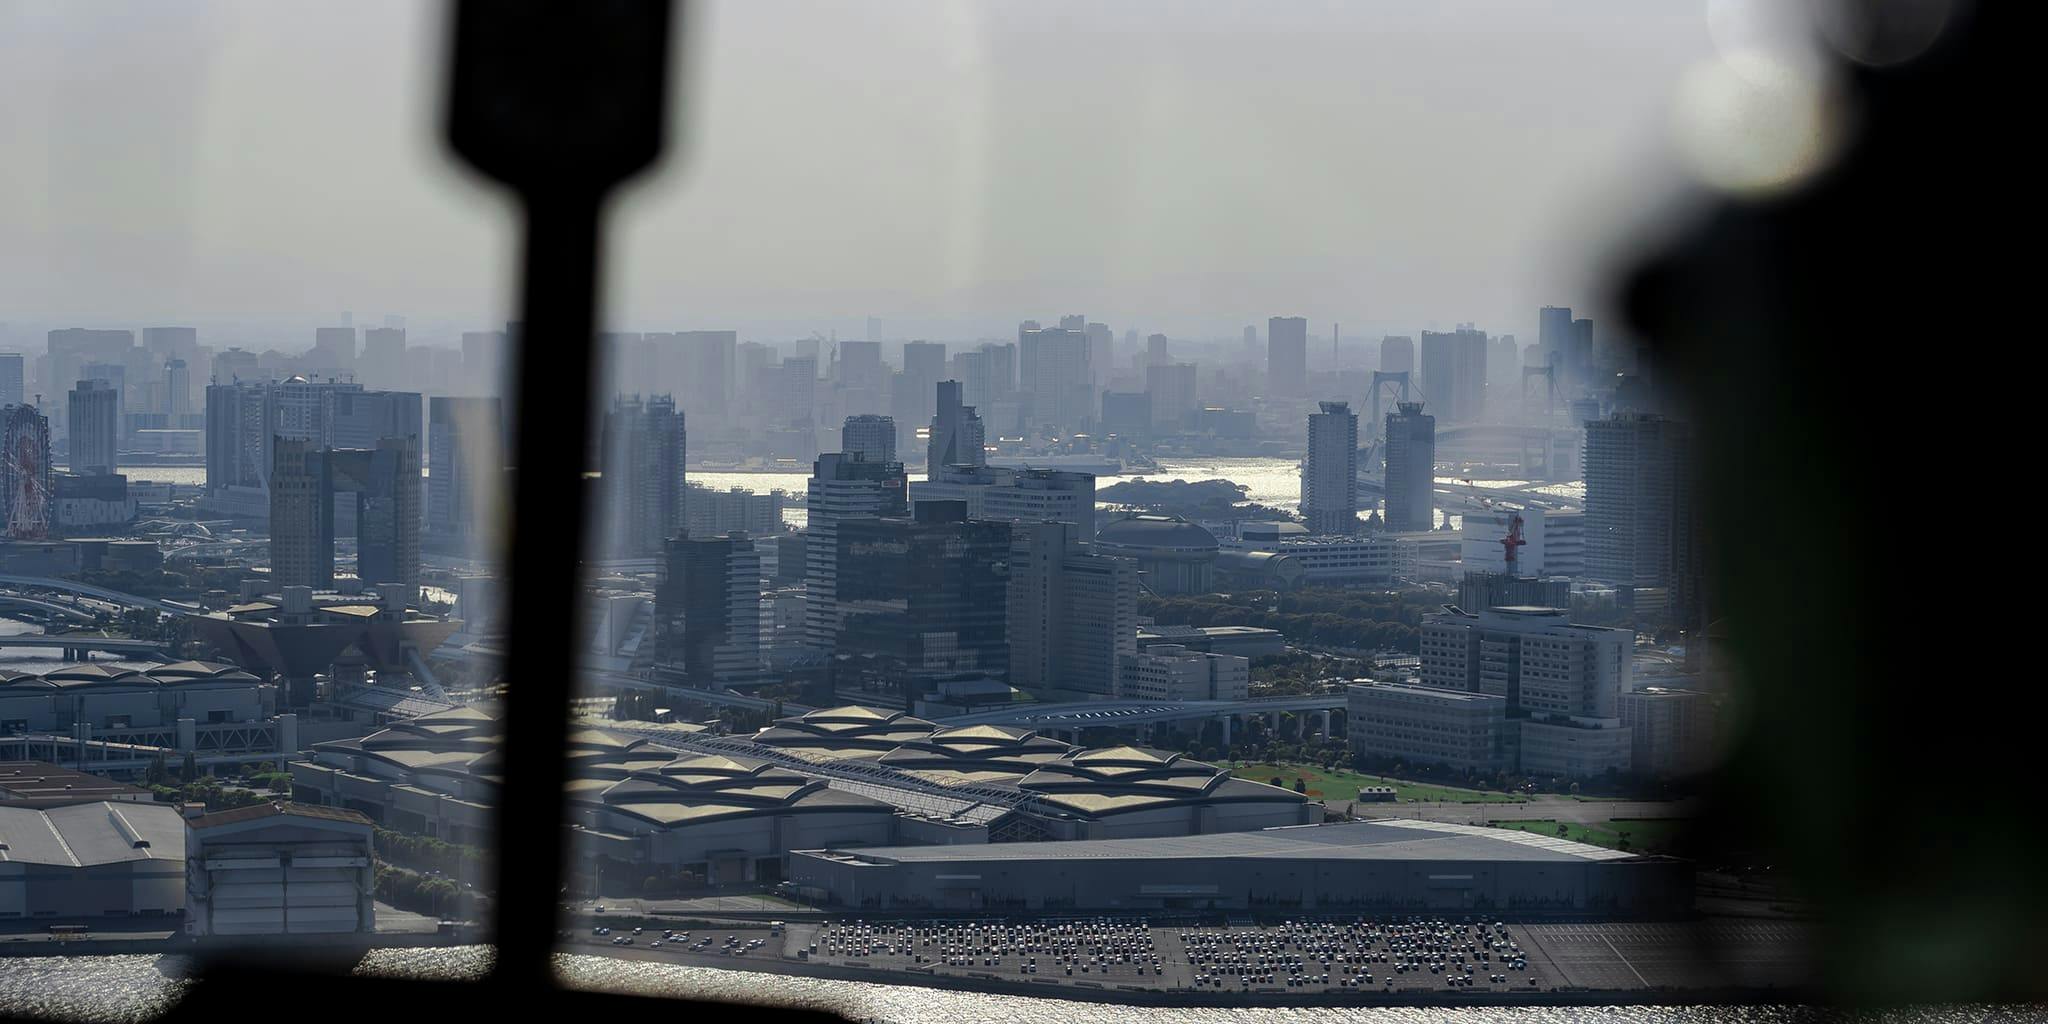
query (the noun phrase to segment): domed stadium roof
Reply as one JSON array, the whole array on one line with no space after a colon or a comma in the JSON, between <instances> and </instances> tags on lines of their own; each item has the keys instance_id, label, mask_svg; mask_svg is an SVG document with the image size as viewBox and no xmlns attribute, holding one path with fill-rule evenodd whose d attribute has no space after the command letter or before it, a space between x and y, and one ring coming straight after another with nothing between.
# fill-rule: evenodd
<instances>
[{"instance_id":1,"label":"domed stadium roof","mask_svg":"<svg viewBox=\"0 0 2048 1024\"><path fill-rule=\"evenodd\" d=\"M1199 555L1215 553L1220 546L1214 535L1202 526L1177 516L1143 514L1114 521L1098 530L1096 544L1107 552L1142 555L1146 553Z\"/></svg>"}]
</instances>

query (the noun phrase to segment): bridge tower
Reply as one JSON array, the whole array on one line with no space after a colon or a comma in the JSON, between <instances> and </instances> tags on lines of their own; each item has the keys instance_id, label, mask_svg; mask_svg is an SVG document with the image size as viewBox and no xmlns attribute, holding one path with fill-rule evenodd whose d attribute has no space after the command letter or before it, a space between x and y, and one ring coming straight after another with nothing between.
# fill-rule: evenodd
<instances>
[{"instance_id":1,"label":"bridge tower","mask_svg":"<svg viewBox=\"0 0 2048 1024\"><path fill-rule=\"evenodd\" d=\"M1380 436L1384 431L1384 419L1381 402L1383 394L1396 393L1395 403L1404 403L1410 401L1410 371L1376 371L1373 375L1371 401L1373 428L1373 436Z\"/></svg>"},{"instance_id":2,"label":"bridge tower","mask_svg":"<svg viewBox=\"0 0 2048 1024\"><path fill-rule=\"evenodd\" d=\"M1554 412L1558 395L1555 368L1551 363L1546 363L1540 366L1526 366L1521 367L1522 379L1522 398L1525 410L1530 400L1530 379L1535 378L1542 378L1545 398L1545 412L1547 416Z\"/></svg>"}]
</instances>

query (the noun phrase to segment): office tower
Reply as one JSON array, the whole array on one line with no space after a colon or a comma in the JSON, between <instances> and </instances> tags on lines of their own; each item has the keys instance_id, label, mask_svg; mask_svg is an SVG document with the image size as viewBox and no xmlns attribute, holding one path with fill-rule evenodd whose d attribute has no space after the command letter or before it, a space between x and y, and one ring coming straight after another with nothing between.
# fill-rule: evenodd
<instances>
[{"instance_id":1,"label":"office tower","mask_svg":"<svg viewBox=\"0 0 2048 1024\"><path fill-rule=\"evenodd\" d=\"M1152 433L1152 403L1150 394L1143 392L1126 392L1104 391L1101 402L1100 433L1106 437L1110 436L1141 443L1149 440Z\"/></svg>"},{"instance_id":2,"label":"office tower","mask_svg":"<svg viewBox=\"0 0 2048 1024\"><path fill-rule=\"evenodd\" d=\"M983 348L954 354L951 358L951 374L962 384L962 403L979 408L991 399L989 373L989 353Z\"/></svg>"},{"instance_id":3,"label":"office tower","mask_svg":"<svg viewBox=\"0 0 2048 1024\"><path fill-rule=\"evenodd\" d=\"M968 520L963 502L925 502L909 517L855 517L839 523L836 539L838 631L834 645L837 656L864 659L867 669L907 683L933 675L969 672L1005 678L1010 667L1006 602L1010 530L1006 523Z\"/></svg>"},{"instance_id":4,"label":"office tower","mask_svg":"<svg viewBox=\"0 0 2048 1024\"><path fill-rule=\"evenodd\" d=\"M919 341L905 343L902 350L903 370L893 379L891 408L899 431L899 450L910 450L916 443L917 426L930 423L935 409L936 386L945 374L946 349L943 344Z\"/></svg>"},{"instance_id":5,"label":"office tower","mask_svg":"<svg viewBox=\"0 0 2048 1024\"><path fill-rule=\"evenodd\" d=\"M1579 388L1592 387L1597 383L1594 362L1594 325L1592 319L1579 318L1572 321L1566 353L1566 363L1574 383Z\"/></svg>"},{"instance_id":6,"label":"office tower","mask_svg":"<svg viewBox=\"0 0 2048 1024\"><path fill-rule=\"evenodd\" d=\"M1467 570L1463 573L1459 588L1457 607L1467 613L1475 614L1482 610L1500 607L1535 607L1570 610L1570 580L1556 577L1545 579L1530 575L1512 575L1504 572Z\"/></svg>"},{"instance_id":7,"label":"office tower","mask_svg":"<svg viewBox=\"0 0 2048 1024\"><path fill-rule=\"evenodd\" d=\"M469 389L475 389L485 394L496 394L502 386L503 369L507 346L507 332L480 331L463 333L460 340L462 368Z\"/></svg>"},{"instance_id":8,"label":"office tower","mask_svg":"<svg viewBox=\"0 0 2048 1024\"><path fill-rule=\"evenodd\" d=\"M188 362L181 358L172 358L164 364L165 413L174 418L189 414L191 405L191 388Z\"/></svg>"},{"instance_id":9,"label":"office tower","mask_svg":"<svg viewBox=\"0 0 2048 1024\"><path fill-rule=\"evenodd\" d=\"M782 359L775 374L775 394L769 397L775 403L771 408L771 417L775 423L808 427L815 422L817 367L816 356L793 356Z\"/></svg>"},{"instance_id":10,"label":"office tower","mask_svg":"<svg viewBox=\"0 0 2048 1024\"><path fill-rule=\"evenodd\" d=\"M1008 584L1008 631L1011 642L1010 683L1025 690L1061 690L1097 695L1115 695L1122 660L1136 654L1138 564L1132 560L1088 553L1070 523L1026 521L1012 524Z\"/></svg>"},{"instance_id":11,"label":"office tower","mask_svg":"<svg viewBox=\"0 0 2048 1024\"><path fill-rule=\"evenodd\" d=\"M1169 339L1165 334L1155 333L1148 336L1146 342L1146 366L1153 366L1164 365L1171 362L1169 351Z\"/></svg>"},{"instance_id":12,"label":"office tower","mask_svg":"<svg viewBox=\"0 0 2048 1024\"><path fill-rule=\"evenodd\" d=\"M240 381L256 381L260 375L258 354L235 347L230 347L214 356L211 369L212 383L231 384Z\"/></svg>"},{"instance_id":13,"label":"office tower","mask_svg":"<svg viewBox=\"0 0 2048 1024\"><path fill-rule=\"evenodd\" d=\"M229 489L251 489L259 499L270 474L276 409L269 386L261 383L218 383L206 388L205 444L206 460L205 495L214 500Z\"/></svg>"},{"instance_id":14,"label":"office tower","mask_svg":"<svg viewBox=\"0 0 2048 1024\"><path fill-rule=\"evenodd\" d=\"M422 397L418 392L384 391L334 388L321 391L320 427L316 435L323 447L370 449L382 438L422 438Z\"/></svg>"},{"instance_id":15,"label":"office tower","mask_svg":"<svg viewBox=\"0 0 2048 1024\"><path fill-rule=\"evenodd\" d=\"M1396 336L1391 335L1383 337L1381 344L1379 368L1382 372L1395 373L1401 372L1414 373L1416 366L1415 348L1413 339L1406 336Z\"/></svg>"},{"instance_id":16,"label":"office tower","mask_svg":"<svg viewBox=\"0 0 2048 1024\"><path fill-rule=\"evenodd\" d=\"M785 531L784 511L788 498L787 492L777 489L761 494L736 486L727 491L718 491L693 482L687 487L686 528L690 536L709 537L738 532L764 537L764 543L773 543L776 535ZM795 577L802 579L800 566Z\"/></svg>"},{"instance_id":17,"label":"office tower","mask_svg":"<svg viewBox=\"0 0 2048 1024\"><path fill-rule=\"evenodd\" d=\"M1434 527L1434 417L1423 413L1423 402L1397 403L1397 411L1385 417L1385 529L1395 532L1427 531Z\"/></svg>"},{"instance_id":18,"label":"office tower","mask_svg":"<svg viewBox=\"0 0 2048 1024\"><path fill-rule=\"evenodd\" d=\"M987 343L979 346L979 351L985 354L988 360L988 391L981 401L970 403L979 406L984 403L1005 399L1015 394L1019 386L1019 346L1015 343Z\"/></svg>"},{"instance_id":19,"label":"office tower","mask_svg":"<svg viewBox=\"0 0 2048 1024\"><path fill-rule=\"evenodd\" d=\"M32 406L13 405L0 408L0 517L4 517L7 538L19 540L40 540L49 537L54 500L48 419Z\"/></svg>"},{"instance_id":20,"label":"office tower","mask_svg":"<svg viewBox=\"0 0 2048 1024\"><path fill-rule=\"evenodd\" d=\"M1244 348L1249 351L1256 350L1258 346L1258 334L1255 326L1248 325L1244 328L1242 336Z\"/></svg>"},{"instance_id":21,"label":"office tower","mask_svg":"<svg viewBox=\"0 0 2048 1024\"><path fill-rule=\"evenodd\" d=\"M658 658L662 664L682 672L687 682L702 687L724 687L757 679L761 668L761 624L762 568L754 541L744 531L720 536L684 536L668 539L655 599Z\"/></svg>"},{"instance_id":22,"label":"office tower","mask_svg":"<svg viewBox=\"0 0 2048 1024\"><path fill-rule=\"evenodd\" d=\"M1091 390L1107 382L1114 366L1114 339L1109 327L1102 323L1090 322L1085 325L1088 348L1088 356L1092 375Z\"/></svg>"},{"instance_id":23,"label":"office tower","mask_svg":"<svg viewBox=\"0 0 2048 1024\"><path fill-rule=\"evenodd\" d=\"M365 587L394 582L415 591L419 582L421 506L420 449L416 438L381 438L373 449L320 449L315 441L280 438L275 442L270 494L272 584L332 589L335 577L335 543L339 512L352 513L357 551L357 577Z\"/></svg>"},{"instance_id":24,"label":"office tower","mask_svg":"<svg viewBox=\"0 0 2048 1024\"><path fill-rule=\"evenodd\" d=\"M843 521L856 518L901 516L908 511L905 475L900 462L868 462L850 453L821 453L814 464L814 472L807 485L807 522L805 549L805 632L807 645L818 652L831 652L838 633L839 621L835 600L837 579L838 526Z\"/></svg>"},{"instance_id":25,"label":"office tower","mask_svg":"<svg viewBox=\"0 0 2048 1024\"><path fill-rule=\"evenodd\" d=\"M1624 588L1651 589L1679 586L1681 569L1692 567L1688 483L1689 434L1684 424L1653 414L1617 414L1585 423L1584 457L1586 574L1592 578Z\"/></svg>"},{"instance_id":26,"label":"office tower","mask_svg":"<svg viewBox=\"0 0 2048 1024\"><path fill-rule=\"evenodd\" d=\"M1181 645L1156 644L1122 659L1116 696L1120 699L1160 701L1245 700L1249 694L1249 658L1195 651Z\"/></svg>"},{"instance_id":27,"label":"office tower","mask_svg":"<svg viewBox=\"0 0 2048 1024\"><path fill-rule=\"evenodd\" d=\"M897 463L897 431L893 417L870 414L861 414L847 417L841 430L842 452L849 456L875 463Z\"/></svg>"},{"instance_id":28,"label":"office tower","mask_svg":"<svg viewBox=\"0 0 2048 1024\"><path fill-rule=\"evenodd\" d=\"M1561 390L1577 383L1576 373L1571 361L1571 351L1574 346L1574 333L1572 311L1569 307L1545 306L1539 310L1539 330L1537 343L1541 358L1532 365L1547 365L1553 368L1556 383Z\"/></svg>"},{"instance_id":29,"label":"office tower","mask_svg":"<svg viewBox=\"0 0 2048 1024\"><path fill-rule=\"evenodd\" d=\"M1553 608L1508 606L1472 612L1447 611L1425 615L1420 632L1420 676L1423 686L1502 697L1511 726L1518 727L1520 770L1580 777L1628 769L1632 746L1629 730L1620 723L1620 698L1630 687L1633 630L1571 624L1565 611Z\"/></svg>"},{"instance_id":30,"label":"office tower","mask_svg":"<svg viewBox=\"0 0 2048 1024\"><path fill-rule=\"evenodd\" d=\"M334 380L313 381L299 374L267 387L276 408L272 426L278 436L319 441L324 446L333 446L326 434L330 396L342 392L361 392L361 384Z\"/></svg>"},{"instance_id":31,"label":"office tower","mask_svg":"<svg viewBox=\"0 0 2048 1024\"><path fill-rule=\"evenodd\" d=\"M25 394L24 357L19 353L0 353L0 409L7 406L25 404Z\"/></svg>"},{"instance_id":32,"label":"office tower","mask_svg":"<svg viewBox=\"0 0 2048 1024\"><path fill-rule=\"evenodd\" d=\"M937 467L960 465L981 465L986 462L984 426L974 407L962 405L962 387L959 381L939 381L936 386L936 411L931 423L927 454L927 474Z\"/></svg>"},{"instance_id":33,"label":"office tower","mask_svg":"<svg viewBox=\"0 0 2048 1024\"><path fill-rule=\"evenodd\" d=\"M1271 317L1268 324L1267 345L1267 394L1278 397L1299 397L1307 395L1307 321L1300 317Z\"/></svg>"},{"instance_id":34,"label":"office tower","mask_svg":"<svg viewBox=\"0 0 2048 1024\"><path fill-rule=\"evenodd\" d=\"M408 382L406 332L401 327L365 328L363 335L363 346L359 361L359 378L366 387L384 389L396 387Z\"/></svg>"},{"instance_id":35,"label":"office tower","mask_svg":"<svg viewBox=\"0 0 2048 1024\"><path fill-rule=\"evenodd\" d=\"M1501 335L1489 341L1486 371L1492 405L1499 409L1511 408L1519 401L1521 384L1521 349L1514 335Z\"/></svg>"},{"instance_id":36,"label":"office tower","mask_svg":"<svg viewBox=\"0 0 2048 1024\"><path fill-rule=\"evenodd\" d=\"M708 417L721 417L731 412L736 366L737 333L729 330L678 331L672 338L680 358L682 407L686 416L696 417L702 431L705 424L712 422Z\"/></svg>"},{"instance_id":37,"label":"office tower","mask_svg":"<svg viewBox=\"0 0 2048 1024\"><path fill-rule=\"evenodd\" d=\"M967 503L969 518L1027 522L1058 521L1072 525L1077 543L1087 544L1095 535L1095 478L1092 474L1046 469L1022 469L982 465L941 467L928 475L928 479L909 485L912 503L959 500Z\"/></svg>"},{"instance_id":38,"label":"office tower","mask_svg":"<svg viewBox=\"0 0 2048 1024\"><path fill-rule=\"evenodd\" d=\"M193 327L166 326L145 328L141 331L141 343L143 348L159 359L182 358L190 362L197 358L199 351L197 329Z\"/></svg>"},{"instance_id":39,"label":"office tower","mask_svg":"<svg viewBox=\"0 0 2048 1024\"><path fill-rule=\"evenodd\" d=\"M328 377L353 378L357 368L357 335L354 327L325 327L316 329L315 345L306 354L304 362L310 375Z\"/></svg>"},{"instance_id":40,"label":"office tower","mask_svg":"<svg viewBox=\"0 0 2048 1024\"><path fill-rule=\"evenodd\" d=\"M1353 534L1359 531L1357 484L1357 463L1358 433L1357 418L1346 402L1320 402L1320 411L1308 417L1307 453L1301 469L1301 508L1311 534Z\"/></svg>"},{"instance_id":41,"label":"office tower","mask_svg":"<svg viewBox=\"0 0 2048 1024\"><path fill-rule=\"evenodd\" d=\"M71 472L81 474L112 473L118 466L118 393L104 379L80 380L68 396L68 412L70 452L69 465Z\"/></svg>"},{"instance_id":42,"label":"office tower","mask_svg":"<svg viewBox=\"0 0 2048 1024\"><path fill-rule=\"evenodd\" d=\"M883 365L880 342L870 341L841 341L837 356L836 379L842 389L880 394L888 383L888 369Z\"/></svg>"},{"instance_id":43,"label":"office tower","mask_svg":"<svg viewBox=\"0 0 2048 1024\"><path fill-rule=\"evenodd\" d=\"M87 363L98 363L125 366L128 355L134 347L134 336L132 331L77 328L50 330L47 335L47 363L37 368L41 392L54 398L79 380L105 375L89 375L83 371Z\"/></svg>"},{"instance_id":44,"label":"office tower","mask_svg":"<svg viewBox=\"0 0 2048 1024\"><path fill-rule=\"evenodd\" d=\"M1421 332L1422 389L1423 401L1448 423L1466 423L1478 420L1483 415L1486 380L1487 340L1483 331L1463 328L1453 332Z\"/></svg>"},{"instance_id":45,"label":"office tower","mask_svg":"<svg viewBox=\"0 0 2048 1024\"><path fill-rule=\"evenodd\" d=\"M1084 332L1062 328L1026 331L1019 344L1020 366L1029 365L1030 377L1019 383L1031 403L1030 419L1033 426L1048 435L1062 436L1081 431L1091 415L1093 396L1092 374L1088 363L1087 342Z\"/></svg>"},{"instance_id":46,"label":"office tower","mask_svg":"<svg viewBox=\"0 0 2048 1024\"><path fill-rule=\"evenodd\" d=\"M1148 366L1146 370L1147 391L1152 397L1152 417L1155 425L1168 433L1186 428L1188 417L1200 408L1197 390L1196 366L1191 363L1168 363Z\"/></svg>"},{"instance_id":47,"label":"office tower","mask_svg":"<svg viewBox=\"0 0 2048 1024\"><path fill-rule=\"evenodd\" d=\"M492 397L436 397L429 399L427 505L427 530L430 535L455 545L462 555L490 554L488 525L496 519L505 499L505 427L500 399Z\"/></svg>"},{"instance_id":48,"label":"office tower","mask_svg":"<svg viewBox=\"0 0 2048 1024\"><path fill-rule=\"evenodd\" d=\"M271 448L274 461L268 474L270 523L269 548L272 588L291 586L331 588L333 578L332 511L323 494L321 454L317 442L307 439L277 438Z\"/></svg>"},{"instance_id":49,"label":"office tower","mask_svg":"<svg viewBox=\"0 0 2048 1024\"><path fill-rule=\"evenodd\" d=\"M615 399L605 419L602 435L605 544L614 557L635 558L662 554L665 542L682 528L686 490L686 444L685 418L668 395L641 397L637 395Z\"/></svg>"}]
</instances>

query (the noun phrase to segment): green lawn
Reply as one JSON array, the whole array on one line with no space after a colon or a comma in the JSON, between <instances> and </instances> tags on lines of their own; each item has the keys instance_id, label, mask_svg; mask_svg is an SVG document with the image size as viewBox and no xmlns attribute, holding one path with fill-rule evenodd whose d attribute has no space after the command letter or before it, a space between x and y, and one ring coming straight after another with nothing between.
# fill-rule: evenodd
<instances>
[{"instance_id":1,"label":"green lawn","mask_svg":"<svg viewBox=\"0 0 2048 1024\"><path fill-rule=\"evenodd\" d=\"M1425 802L1498 803L1521 802L1526 798L1519 795L1415 782L1375 775L1367 775L1345 770L1332 770L1310 765L1222 762L1233 776L1260 782L1269 782L1276 776L1282 779L1284 787L1292 789L1296 778L1305 781L1307 795L1335 802L1353 801L1360 787L1379 785L1395 788L1397 800L1404 802Z\"/></svg>"},{"instance_id":2,"label":"green lawn","mask_svg":"<svg viewBox=\"0 0 2048 1024\"><path fill-rule=\"evenodd\" d=\"M1678 819L1610 819L1594 824L1562 823L1566 833L1561 838L1609 848L1619 848L1624 832L1629 839L1629 850L1643 852L1664 852L1686 823ZM1547 836L1558 836L1559 822L1532 820L1496 820L1491 825Z\"/></svg>"}]
</instances>

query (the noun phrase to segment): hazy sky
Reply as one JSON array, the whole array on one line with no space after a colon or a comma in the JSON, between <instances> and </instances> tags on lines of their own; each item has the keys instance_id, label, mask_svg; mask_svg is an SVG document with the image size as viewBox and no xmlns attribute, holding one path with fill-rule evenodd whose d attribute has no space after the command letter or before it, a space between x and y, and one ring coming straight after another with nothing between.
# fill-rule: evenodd
<instances>
[{"instance_id":1,"label":"hazy sky","mask_svg":"<svg viewBox=\"0 0 2048 1024\"><path fill-rule=\"evenodd\" d=\"M1595 254L1674 178L1669 143L1674 89L1683 71L1715 56L1717 4L1693 0L1413 0L1346 3L749 0L693 6L674 158L615 212L614 326L630 329L738 328L763 340L833 329L857 337L868 314L884 317L889 335L1007 335L1018 320L1078 311L1122 329L1219 336L1274 314L1303 314L1322 335L1334 318L1362 334L1471 320L1493 331L1531 332L1537 306L1596 299ZM278 322L404 313L418 336L505 319L513 235L505 206L452 169L434 140L443 9L409 0L389 2L0 2L0 318L25 333L51 323Z\"/></svg>"}]
</instances>

